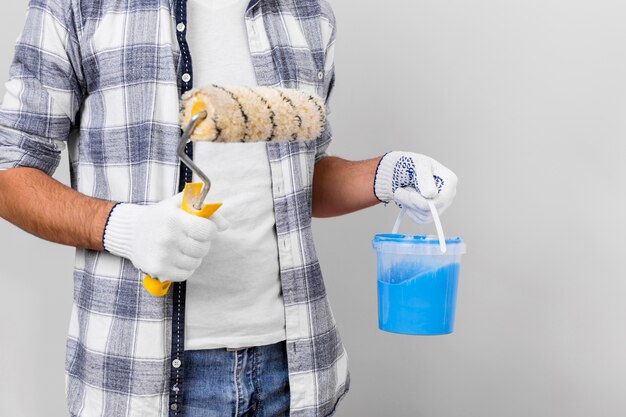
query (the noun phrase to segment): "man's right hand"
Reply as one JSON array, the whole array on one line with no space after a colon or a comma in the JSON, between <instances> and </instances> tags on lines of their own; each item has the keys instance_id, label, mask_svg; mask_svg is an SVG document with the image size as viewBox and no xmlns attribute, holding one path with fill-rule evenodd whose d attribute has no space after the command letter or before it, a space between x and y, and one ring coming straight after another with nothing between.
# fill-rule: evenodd
<instances>
[{"instance_id":1,"label":"man's right hand","mask_svg":"<svg viewBox=\"0 0 626 417\"><path fill-rule=\"evenodd\" d=\"M133 265L154 278L173 281L183 281L190 277L200 265L203 259L209 252L212 241L218 232L225 230L229 224L219 213L215 213L208 219L194 216L181 210L182 192L170 198L153 205L142 205L123 203L113 207L103 237L103 246L110 253L130 260Z\"/></svg>"}]
</instances>

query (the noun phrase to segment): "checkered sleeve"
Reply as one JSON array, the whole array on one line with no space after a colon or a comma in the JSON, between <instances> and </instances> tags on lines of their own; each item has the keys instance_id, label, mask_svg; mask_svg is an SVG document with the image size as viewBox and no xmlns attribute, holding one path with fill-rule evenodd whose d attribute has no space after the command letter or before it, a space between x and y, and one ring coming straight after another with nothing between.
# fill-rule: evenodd
<instances>
[{"instance_id":1,"label":"checkered sleeve","mask_svg":"<svg viewBox=\"0 0 626 417\"><path fill-rule=\"evenodd\" d=\"M75 123L75 119L82 99L81 64L72 0L30 0L24 27L16 43L8 80L5 85L6 91L0 109L0 171L16 167L34 167L51 175L58 165L61 151Z\"/></svg>"},{"instance_id":2,"label":"checkered sleeve","mask_svg":"<svg viewBox=\"0 0 626 417\"><path fill-rule=\"evenodd\" d=\"M324 78L325 104L327 116L331 115L330 98L335 82L335 74L334 55L336 35L336 23L334 13L329 2L324 0L320 2L321 8L321 32L325 46L324 61ZM332 140L332 129L329 121L327 117L325 129L321 136L317 141L317 146L315 160L317 162L327 156L327 150Z\"/></svg>"}]
</instances>

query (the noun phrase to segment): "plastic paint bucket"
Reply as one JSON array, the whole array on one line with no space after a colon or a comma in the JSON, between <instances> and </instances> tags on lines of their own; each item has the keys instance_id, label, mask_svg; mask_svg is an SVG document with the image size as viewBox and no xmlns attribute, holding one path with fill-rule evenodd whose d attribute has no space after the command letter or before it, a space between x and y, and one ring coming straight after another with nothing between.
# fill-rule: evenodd
<instances>
[{"instance_id":1,"label":"plastic paint bucket","mask_svg":"<svg viewBox=\"0 0 626 417\"><path fill-rule=\"evenodd\" d=\"M461 257L466 252L466 247L461 238L445 239L446 252L442 253L438 236L409 235L395 234L377 234L371 243L377 254L378 306L379 329L390 332L413 335L440 335L452 333L454 327L457 287Z\"/></svg>"}]
</instances>

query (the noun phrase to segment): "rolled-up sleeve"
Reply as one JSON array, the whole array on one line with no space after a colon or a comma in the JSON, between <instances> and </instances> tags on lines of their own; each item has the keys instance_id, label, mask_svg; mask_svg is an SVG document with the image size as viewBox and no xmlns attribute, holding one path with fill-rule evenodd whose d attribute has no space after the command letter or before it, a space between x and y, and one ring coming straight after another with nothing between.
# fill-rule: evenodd
<instances>
[{"instance_id":1,"label":"rolled-up sleeve","mask_svg":"<svg viewBox=\"0 0 626 417\"><path fill-rule=\"evenodd\" d=\"M30 0L25 25L16 43L8 80L5 85L6 91L0 107L0 170L22 167L33 167L51 175L58 165L61 151L75 125L75 120L83 95L80 52L71 0Z\"/></svg>"},{"instance_id":2,"label":"rolled-up sleeve","mask_svg":"<svg viewBox=\"0 0 626 417\"><path fill-rule=\"evenodd\" d=\"M332 141L332 128L328 117L331 113L330 100L331 95L335 82L335 74L334 55L336 35L336 25L335 16L332 7L328 1L320 2L322 9L322 36L326 45L325 48L324 82L326 117L325 129L322 134L317 140L315 163L328 155L327 150Z\"/></svg>"}]
</instances>

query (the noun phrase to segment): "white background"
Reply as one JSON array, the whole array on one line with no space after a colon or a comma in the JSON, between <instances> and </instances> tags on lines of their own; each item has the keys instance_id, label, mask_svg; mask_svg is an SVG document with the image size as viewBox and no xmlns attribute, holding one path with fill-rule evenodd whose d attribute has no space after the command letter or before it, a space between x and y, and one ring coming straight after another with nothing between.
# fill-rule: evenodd
<instances>
[{"instance_id":1,"label":"white background","mask_svg":"<svg viewBox=\"0 0 626 417\"><path fill-rule=\"evenodd\" d=\"M430 155L454 170L460 178L457 200L442 219L447 233L462 236L469 246L461 270L456 332L449 336L425 338L387 334L377 330L375 260L370 243L373 234L390 231L397 211L394 205L376 207L340 218L315 220L314 227L318 251L334 312L350 356L352 390L343 402L337 416L512 417L623 417L626 413L626 275L622 261L626 223L625 163L626 147L626 2L603 0L495 0L363 1L333 0L339 28L336 52L337 82L332 101L335 138L330 152L349 159L369 158L389 150L410 150ZM0 220L0 276L3 294L0 304L0 416L66 416L63 386L64 348L71 303L73 250L38 240ZM26 0L6 2L0 21L0 69L7 74L15 40L23 24ZM67 184L69 176L65 158L55 177ZM433 228L405 223L406 232L433 232Z\"/></svg>"}]
</instances>

